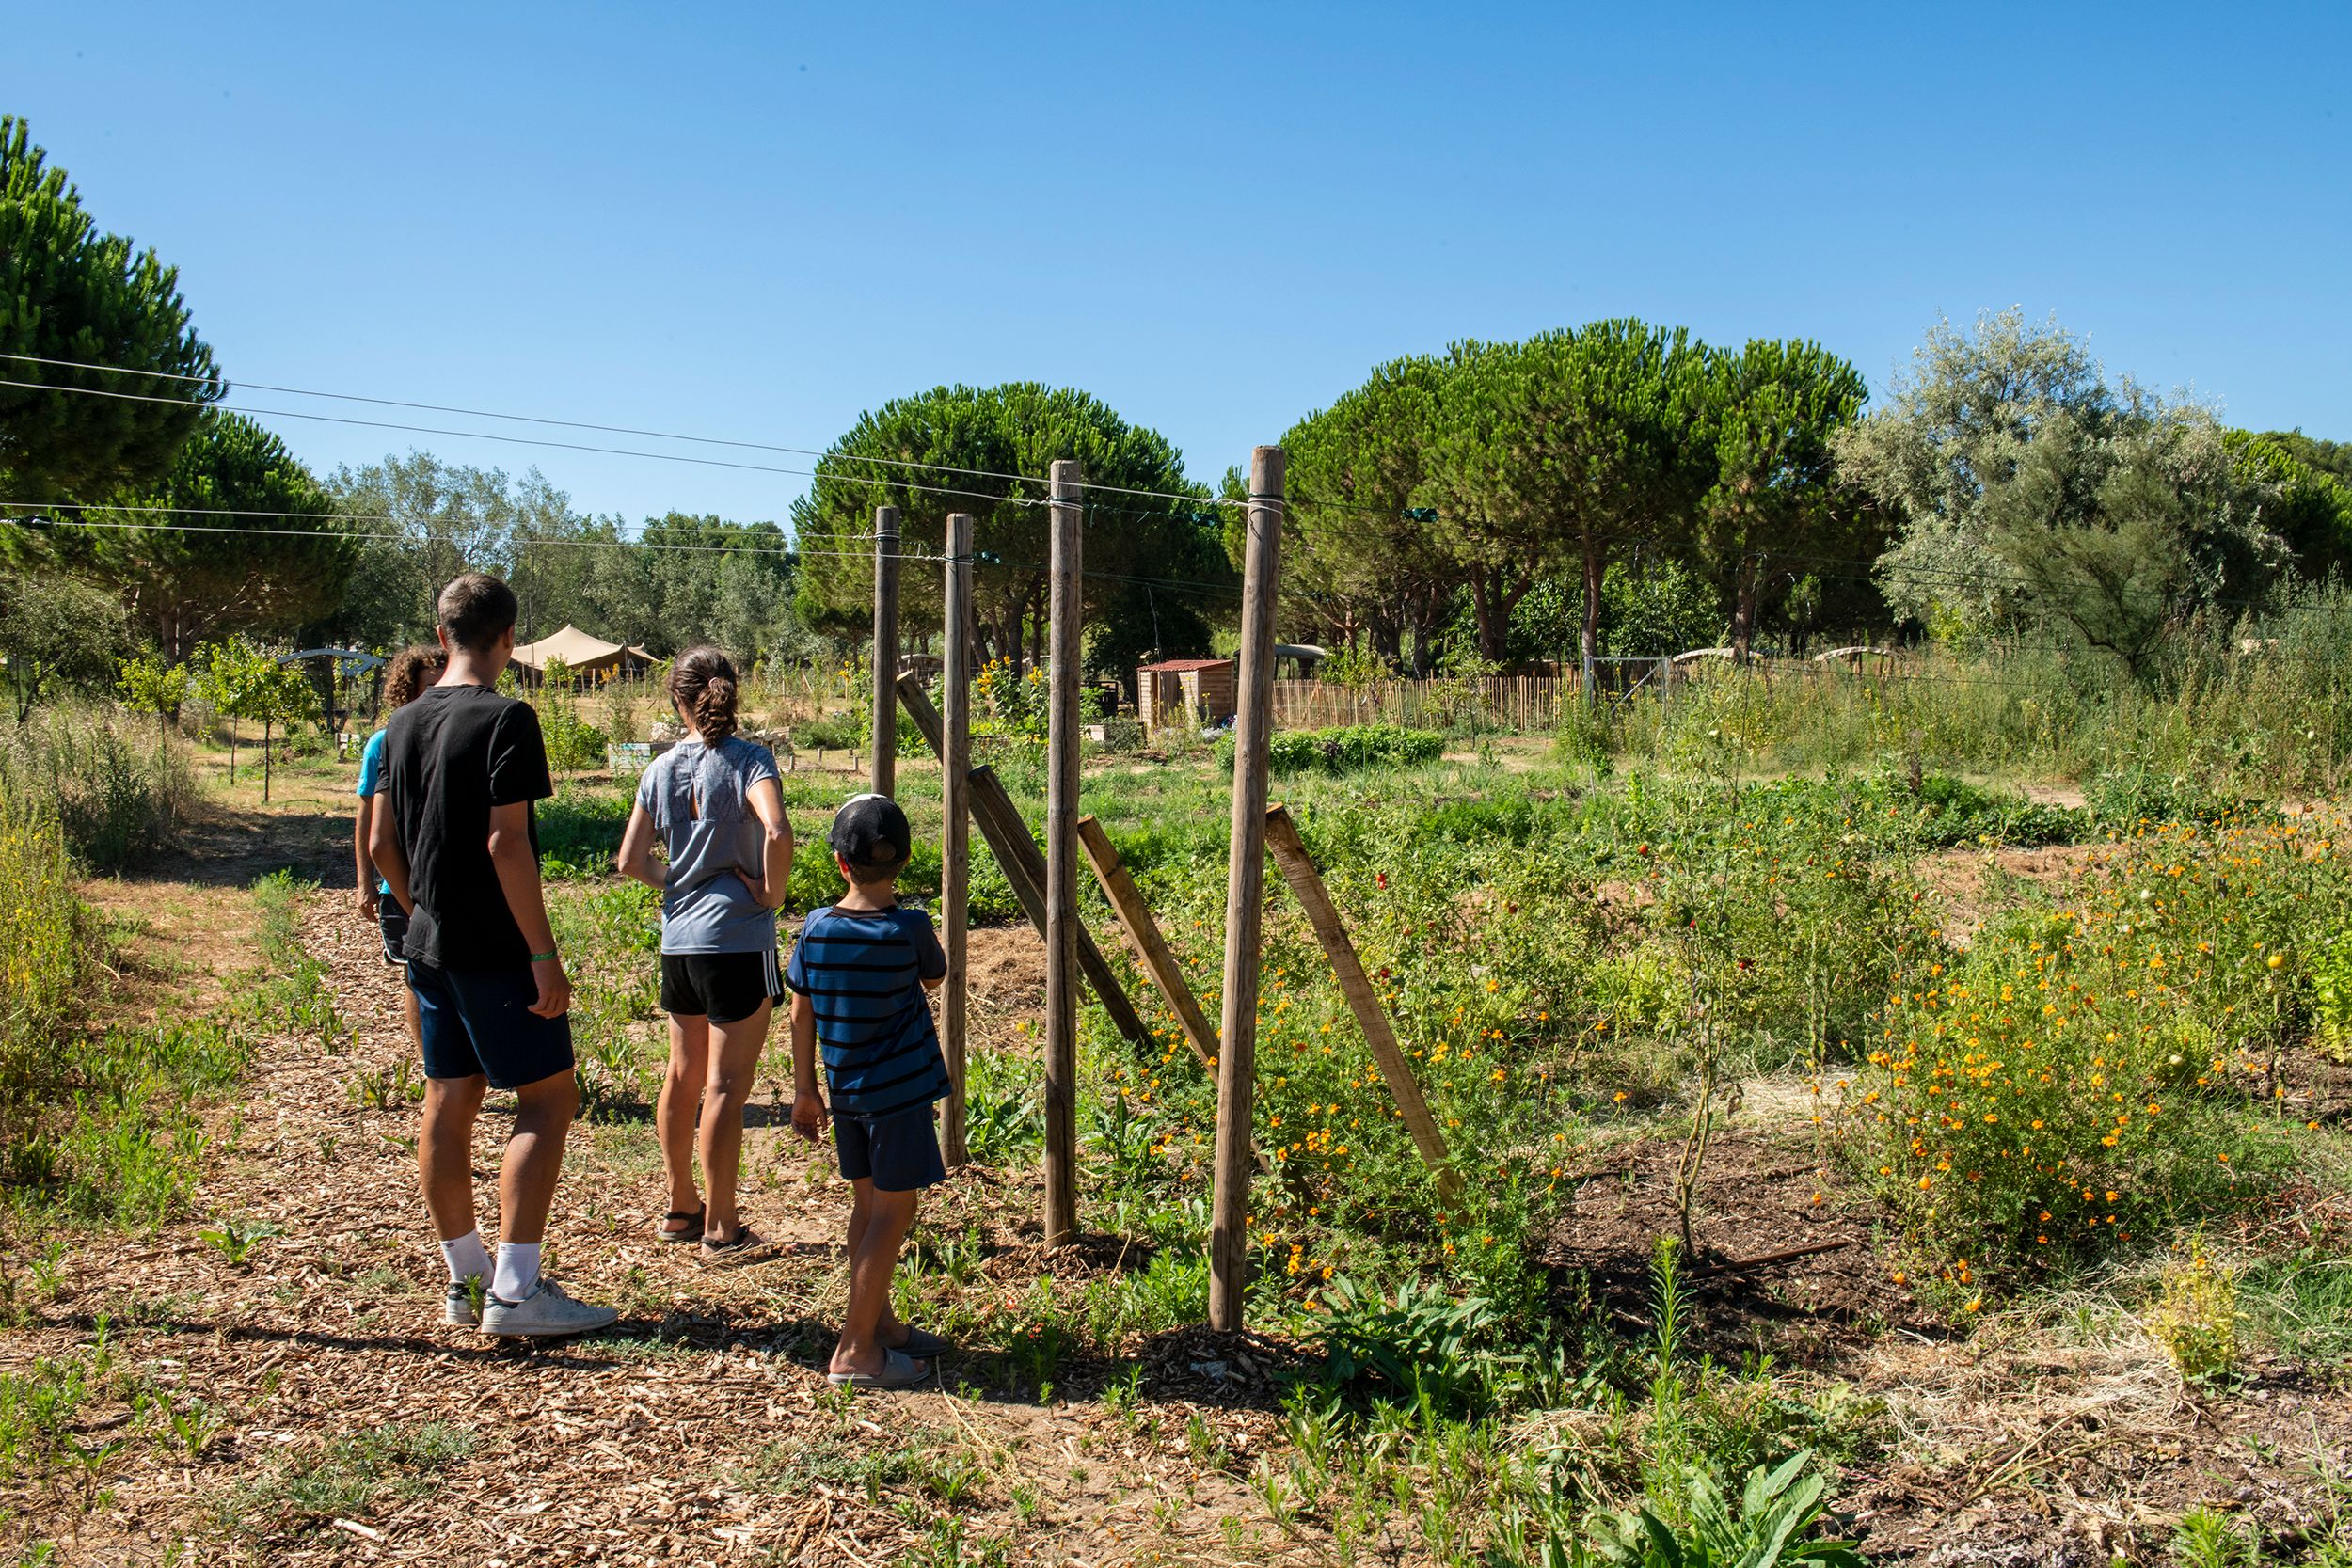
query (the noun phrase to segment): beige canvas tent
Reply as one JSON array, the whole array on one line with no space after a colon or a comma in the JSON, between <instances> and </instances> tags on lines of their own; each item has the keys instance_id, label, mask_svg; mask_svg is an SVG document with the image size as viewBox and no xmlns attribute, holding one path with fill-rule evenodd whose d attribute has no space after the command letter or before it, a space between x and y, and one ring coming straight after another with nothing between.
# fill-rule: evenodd
<instances>
[{"instance_id":1,"label":"beige canvas tent","mask_svg":"<svg viewBox=\"0 0 2352 1568\"><path fill-rule=\"evenodd\" d=\"M616 674L640 673L654 663L653 657L641 648L607 642L568 624L556 633L515 649L513 658L521 677L529 684L542 679L549 663L561 661L574 679L600 682Z\"/></svg>"}]
</instances>

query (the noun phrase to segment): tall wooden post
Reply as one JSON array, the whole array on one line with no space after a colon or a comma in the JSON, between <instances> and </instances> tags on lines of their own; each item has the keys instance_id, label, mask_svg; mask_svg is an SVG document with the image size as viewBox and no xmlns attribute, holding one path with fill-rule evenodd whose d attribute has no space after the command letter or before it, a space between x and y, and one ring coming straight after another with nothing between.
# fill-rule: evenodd
<instances>
[{"instance_id":1,"label":"tall wooden post","mask_svg":"<svg viewBox=\"0 0 2352 1568\"><path fill-rule=\"evenodd\" d=\"M1214 1174L1209 1310L1211 1327L1229 1332L1242 1328L1248 1276L1248 1232L1254 1106L1254 1062L1259 998L1276 594L1279 574L1285 454L1279 447L1258 447L1252 454L1236 696L1235 746Z\"/></svg>"},{"instance_id":2,"label":"tall wooden post","mask_svg":"<svg viewBox=\"0 0 2352 1568\"><path fill-rule=\"evenodd\" d=\"M1077 1233L1075 1114L1077 940L1076 826L1079 788L1079 727L1078 698L1082 538L1081 471L1078 462L1061 459L1052 465L1046 838L1047 970L1044 1067L1045 1176L1043 1231L1048 1247L1073 1241Z\"/></svg>"},{"instance_id":3,"label":"tall wooden post","mask_svg":"<svg viewBox=\"0 0 2352 1568\"><path fill-rule=\"evenodd\" d=\"M950 1167L966 1164L967 934L969 874L969 820L970 642L964 632L972 594L972 557L975 519L971 514L953 514L946 521L942 690L943 744L940 750L944 823L942 885L944 941L947 970L942 1001L943 1047L950 1083L943 1127L943 1151Z\"/></svg>"},{"instance_id":4,"label":"tall wooden post","mask_svg":"<svg viewBox=\"0 0 2352 1568\"><path fill-rule=\"evenodd\" d=\"M875 581L870 704L871 726L870 791L886 796L894 794L897 724L896 685L898 631L899 513L897 507L880 506L875 512Z\"/></svg>"}]
</instances>

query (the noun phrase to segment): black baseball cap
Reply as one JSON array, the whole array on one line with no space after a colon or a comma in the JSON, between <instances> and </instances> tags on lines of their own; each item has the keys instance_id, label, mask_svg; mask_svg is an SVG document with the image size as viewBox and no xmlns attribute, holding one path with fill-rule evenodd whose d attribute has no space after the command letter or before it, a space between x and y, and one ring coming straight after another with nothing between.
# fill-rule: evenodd
<instances>
[{"instance_id":1,"label":"black baseball cap","mask_svg":"<svg viewBox=\"0 0 2352 1568\"><path fill-rule=\"evenodd\" d=\"M829 847L853 868L875 873L895 872L911 858L911 829L903 810L889 797L867 792L851 798L835 813L828 836Z\"/></svg>"}]
</instances>

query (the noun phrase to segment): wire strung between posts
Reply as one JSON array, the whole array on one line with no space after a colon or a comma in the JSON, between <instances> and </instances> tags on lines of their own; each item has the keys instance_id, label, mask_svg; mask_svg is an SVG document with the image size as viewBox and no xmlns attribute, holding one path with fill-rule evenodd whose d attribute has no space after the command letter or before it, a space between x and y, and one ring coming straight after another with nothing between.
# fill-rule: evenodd
<instances>
[{"instance_id":1,"label":"wire strung between posts","mask_svg":"<svg viewBox=\"0 0 2352 1568\"><path fill-rule=\"evenodd\" d=\"M692 443L812 457L825 463L856 463L1041 485L1049 482L1024 475L921 461L846 453L779 444L693 435L549 417L518 414L218 377L208 377L0 351L0 359L112 374L134 375L180 382L246 388L284 394ZM1107 493L1222 505L1244 504L1232 499L1083 483L1079 487ZM51 383L8 383L67 392L97 390ZM893 481L841 476L862 483L885 483ZM185 403L183 399L160 399L164 402Z\"/></svg>"},{"instance_id":2,"label":"wire strung between posts","mask_svg":"<svg viewBox=\"0 0 2352 1568\"><path fill-rule=\"evenodd\" d=\"M206 405L250 416L282 418L507 443L816 479L824 476L811 470L632 449L619 449L548 438L502 435L307 412L221 404ZM48 383L0 379L0 387L187 407L187 400L95 388L65 387ZM893 482L909 489L1005 504L1042 506L1046 501L899 480Z\"/></svg>"}]
</instances>

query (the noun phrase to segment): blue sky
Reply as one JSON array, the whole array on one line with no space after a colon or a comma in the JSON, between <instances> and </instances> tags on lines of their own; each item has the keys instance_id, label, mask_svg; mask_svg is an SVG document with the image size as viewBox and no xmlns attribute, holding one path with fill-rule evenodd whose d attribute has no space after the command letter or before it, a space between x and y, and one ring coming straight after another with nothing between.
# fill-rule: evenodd
<instances>
[{"instance_id":1,"label":"blue sky","mask_svg":"<svg viewBox=\"0 0 2352 1568\"><path fill-rule=\"evenodd\" d=\"M2352 5L1303 7L269 6L219 4L26 7L10 19L0 96L75 179L99 219L176 261L200 327L231 377L819 448L881 400L944 382L1032 378L1084 387L1175 441L1205 480L1395 355L1625 314L1688 325L1708 341L1809 335L1851 357L1882 389L1931 322L2016 303L2088 334L2110 369L2219 401L2232 421L2352 439L2352 106L2343 90ZM803 479L276 420L294 450L320 470L417 445L456 461L539 467L586 509L637 517L673 508L780 519ZM254 405L336 409L251 391Z\"/></svg>"}]
</instances>

